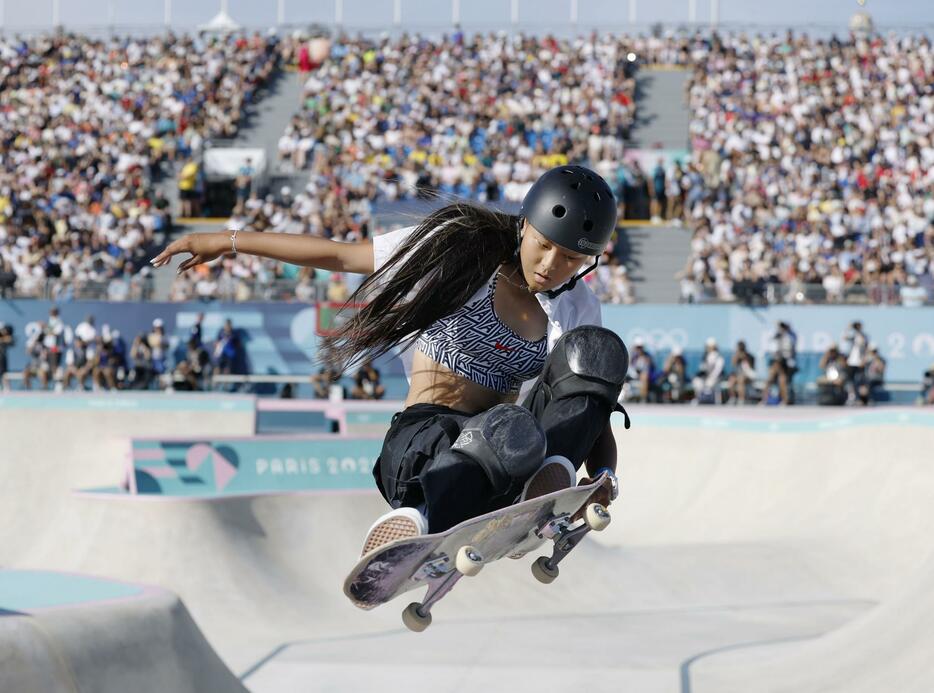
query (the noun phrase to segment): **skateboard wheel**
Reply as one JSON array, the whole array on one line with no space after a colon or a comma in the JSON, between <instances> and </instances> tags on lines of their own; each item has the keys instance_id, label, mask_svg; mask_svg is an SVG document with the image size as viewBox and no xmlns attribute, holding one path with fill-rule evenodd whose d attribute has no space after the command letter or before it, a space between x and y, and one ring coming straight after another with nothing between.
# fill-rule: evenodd
<instances>
[{"instance_id":1,"label":"skateboard wheel","mask_svg":"<svg viewBox=\"0 0 934 693\"><path fill-rule=\"evenodd\" d=\"M544 584L550 584L559 574L559 569L557 565L552 567L548 565L549 558L545 556L540 556L531 566L531 570L534 577L540 582Z\"/></svg>"},{"instance_id":2,"label":"skateboard wheel","mask_svg":"<svg viewBox=\"0 0 934 693\"><path fill-rule=\"evenodd\" d=\"M483 559L479 552L471 546L462 546L458 551L455 558L455 568L461 573L466 576L473 576L480 572L483 566Z\"/></svg>"},{"instance_id":3,"label":"skateboard wheel","mask_svg":"<svg viewBox=\"0 0 934 693\"><path fill-rule=\"evenodd\" d=\"M593 503L588 505L585 511L585 521L590 528L595 531L602 531L607 527L611 520L611 516L605 507L598 503Z\"/></svg>"},{"instance_id":4,"label":"skateboard wheel","mask_svg":"<svg viewBox=\"0 0 934 693\"><path fill-rule=\"evenodd\" d=\"M405 626L410 630L414 632L422 632L432 623L432 616L430 612L423 615L419 611L421 604L417 602L413 602L408 605L402 613L402 619Z\"/></svg>"}]
</instances>

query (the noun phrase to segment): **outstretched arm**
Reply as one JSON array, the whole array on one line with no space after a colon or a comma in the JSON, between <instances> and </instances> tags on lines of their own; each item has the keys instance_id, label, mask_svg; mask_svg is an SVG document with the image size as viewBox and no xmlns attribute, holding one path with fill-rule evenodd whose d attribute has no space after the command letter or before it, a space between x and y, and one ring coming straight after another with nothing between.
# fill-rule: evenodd
<instances>
[{"instance_id":1,"label":"outstretched arm","mask_svg":"<svg viewBox=\"0 0 934 693\"><path fill-rule=\"evenodd\" d=\"M312 236L282 233L241 231L236 234L236 251L278 260L301 266L309 266L334 271L368 274L374 271L374 261L372 240L350 243L339 242ZM149 262L157 268L167 264L172 256L182 253L188 253L192 256L182 262L178 269L179 273L233 251L232 232L188 234L172 242L158 255Z\"/></svg>"}]
</instances>

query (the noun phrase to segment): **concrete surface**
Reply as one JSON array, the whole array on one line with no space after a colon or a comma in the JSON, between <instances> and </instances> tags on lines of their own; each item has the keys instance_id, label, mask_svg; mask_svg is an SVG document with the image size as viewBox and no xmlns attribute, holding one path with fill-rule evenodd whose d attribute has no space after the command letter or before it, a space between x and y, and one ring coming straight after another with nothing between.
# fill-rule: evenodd
<instances>
[{"instance_id":1,"label":"concrete surface","mask_svg":"<svg viewBox=\"0 0 934 693\"><path fill-rule=\"evenodd\" d=\"M934 641L934 559L929 536L934 513L934 413L917 409L853 410L632 407L633 430L618 432L623 497L611 509L615 519L607 531L582 545L562 566L562 576L551 586L538 585L529 573L530 558L493 564L474 580L465 580L433 610L435 623L423 635L405 632L398 617L407 599L367 612L356 610L341 594L341 580L354 562L367 526L385 507L377 494L258 497L205 501L87 497L70 493L73 488L113 485L122 478L122 442L129 435L235 434L248 424L220 413L0 410L0 566L65 570L161 586L179 595L220 657L252 692L376 690L457 691L483 686L496 691L550 690L578 685L599 691L681 692L782 691L926 691L934 688L934 667L929 656Z\"/></svg>"}]
</instances>

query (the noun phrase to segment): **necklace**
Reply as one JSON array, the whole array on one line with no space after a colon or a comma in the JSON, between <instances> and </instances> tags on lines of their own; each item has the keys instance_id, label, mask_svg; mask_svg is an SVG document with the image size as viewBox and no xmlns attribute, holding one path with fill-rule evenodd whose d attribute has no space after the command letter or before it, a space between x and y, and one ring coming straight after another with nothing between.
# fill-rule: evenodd
<instances>
[{"instance_id":1,"label":"necklace","mask_svg":"<svg viewBox=\"0 0 934 693\"><path fill-rule=\"evenodd\" d=\"M508 283L517 288L521 290L528 291L530 286L524 281L520 284L515 282L500 269L497 274L505 279ZM519 269L514 267L512 272L510 273L513 278L518 270Z\"/></svg>"}]
</instances>

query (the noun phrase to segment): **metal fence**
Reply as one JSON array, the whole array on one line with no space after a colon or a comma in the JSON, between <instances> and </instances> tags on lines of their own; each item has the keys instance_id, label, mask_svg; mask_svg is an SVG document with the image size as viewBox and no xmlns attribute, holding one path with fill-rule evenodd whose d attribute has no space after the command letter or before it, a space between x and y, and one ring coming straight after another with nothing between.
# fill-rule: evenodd
<instances>
[{"instance_id":1,"label":"metal fence","mask_svg":"<svg viewBox=\"0 0 934 693\"><path fill-rule=\"evenodd\" d=\"M829 290L820 284L802 284L748 283L736 282L728 294L720 293L712 286L695 286L682 290L681 302L703 304L782 305L894 305L911 306L934 305L934 290L924 286L902 286L887 284L847 286L838 291ZM238 303L253 301L317 303L328 299L328 281L321 281L301 284L289 278L262 282L237 279L218 283L208 295L195 295L178 296L177 301L227 302ZM135 278L130 281L95 282L91 281L72 282L50 279L28 292L0 291L0 298L31 298L58 301L78 300L129 301L166 300L154 295L153 277ZM636 285L636 303L642 303Z\"/></svg>"},{"instance_id":2,"label":"metal fence","mask_svg":"<svg viewBox=\"0 0 934 693\"><path fill-rule=\"evenodd\" d=\"M830 290L821 284L793 283L789 284L736 282L728 293L719 292L712 286L696 286L682 290L682 302L695 303L736 303L750 305L894 305L912 306L934 305L934 292L929 287L921 286L883 284L869 285L858 284Z\"/></svg>"}]
</instances>

